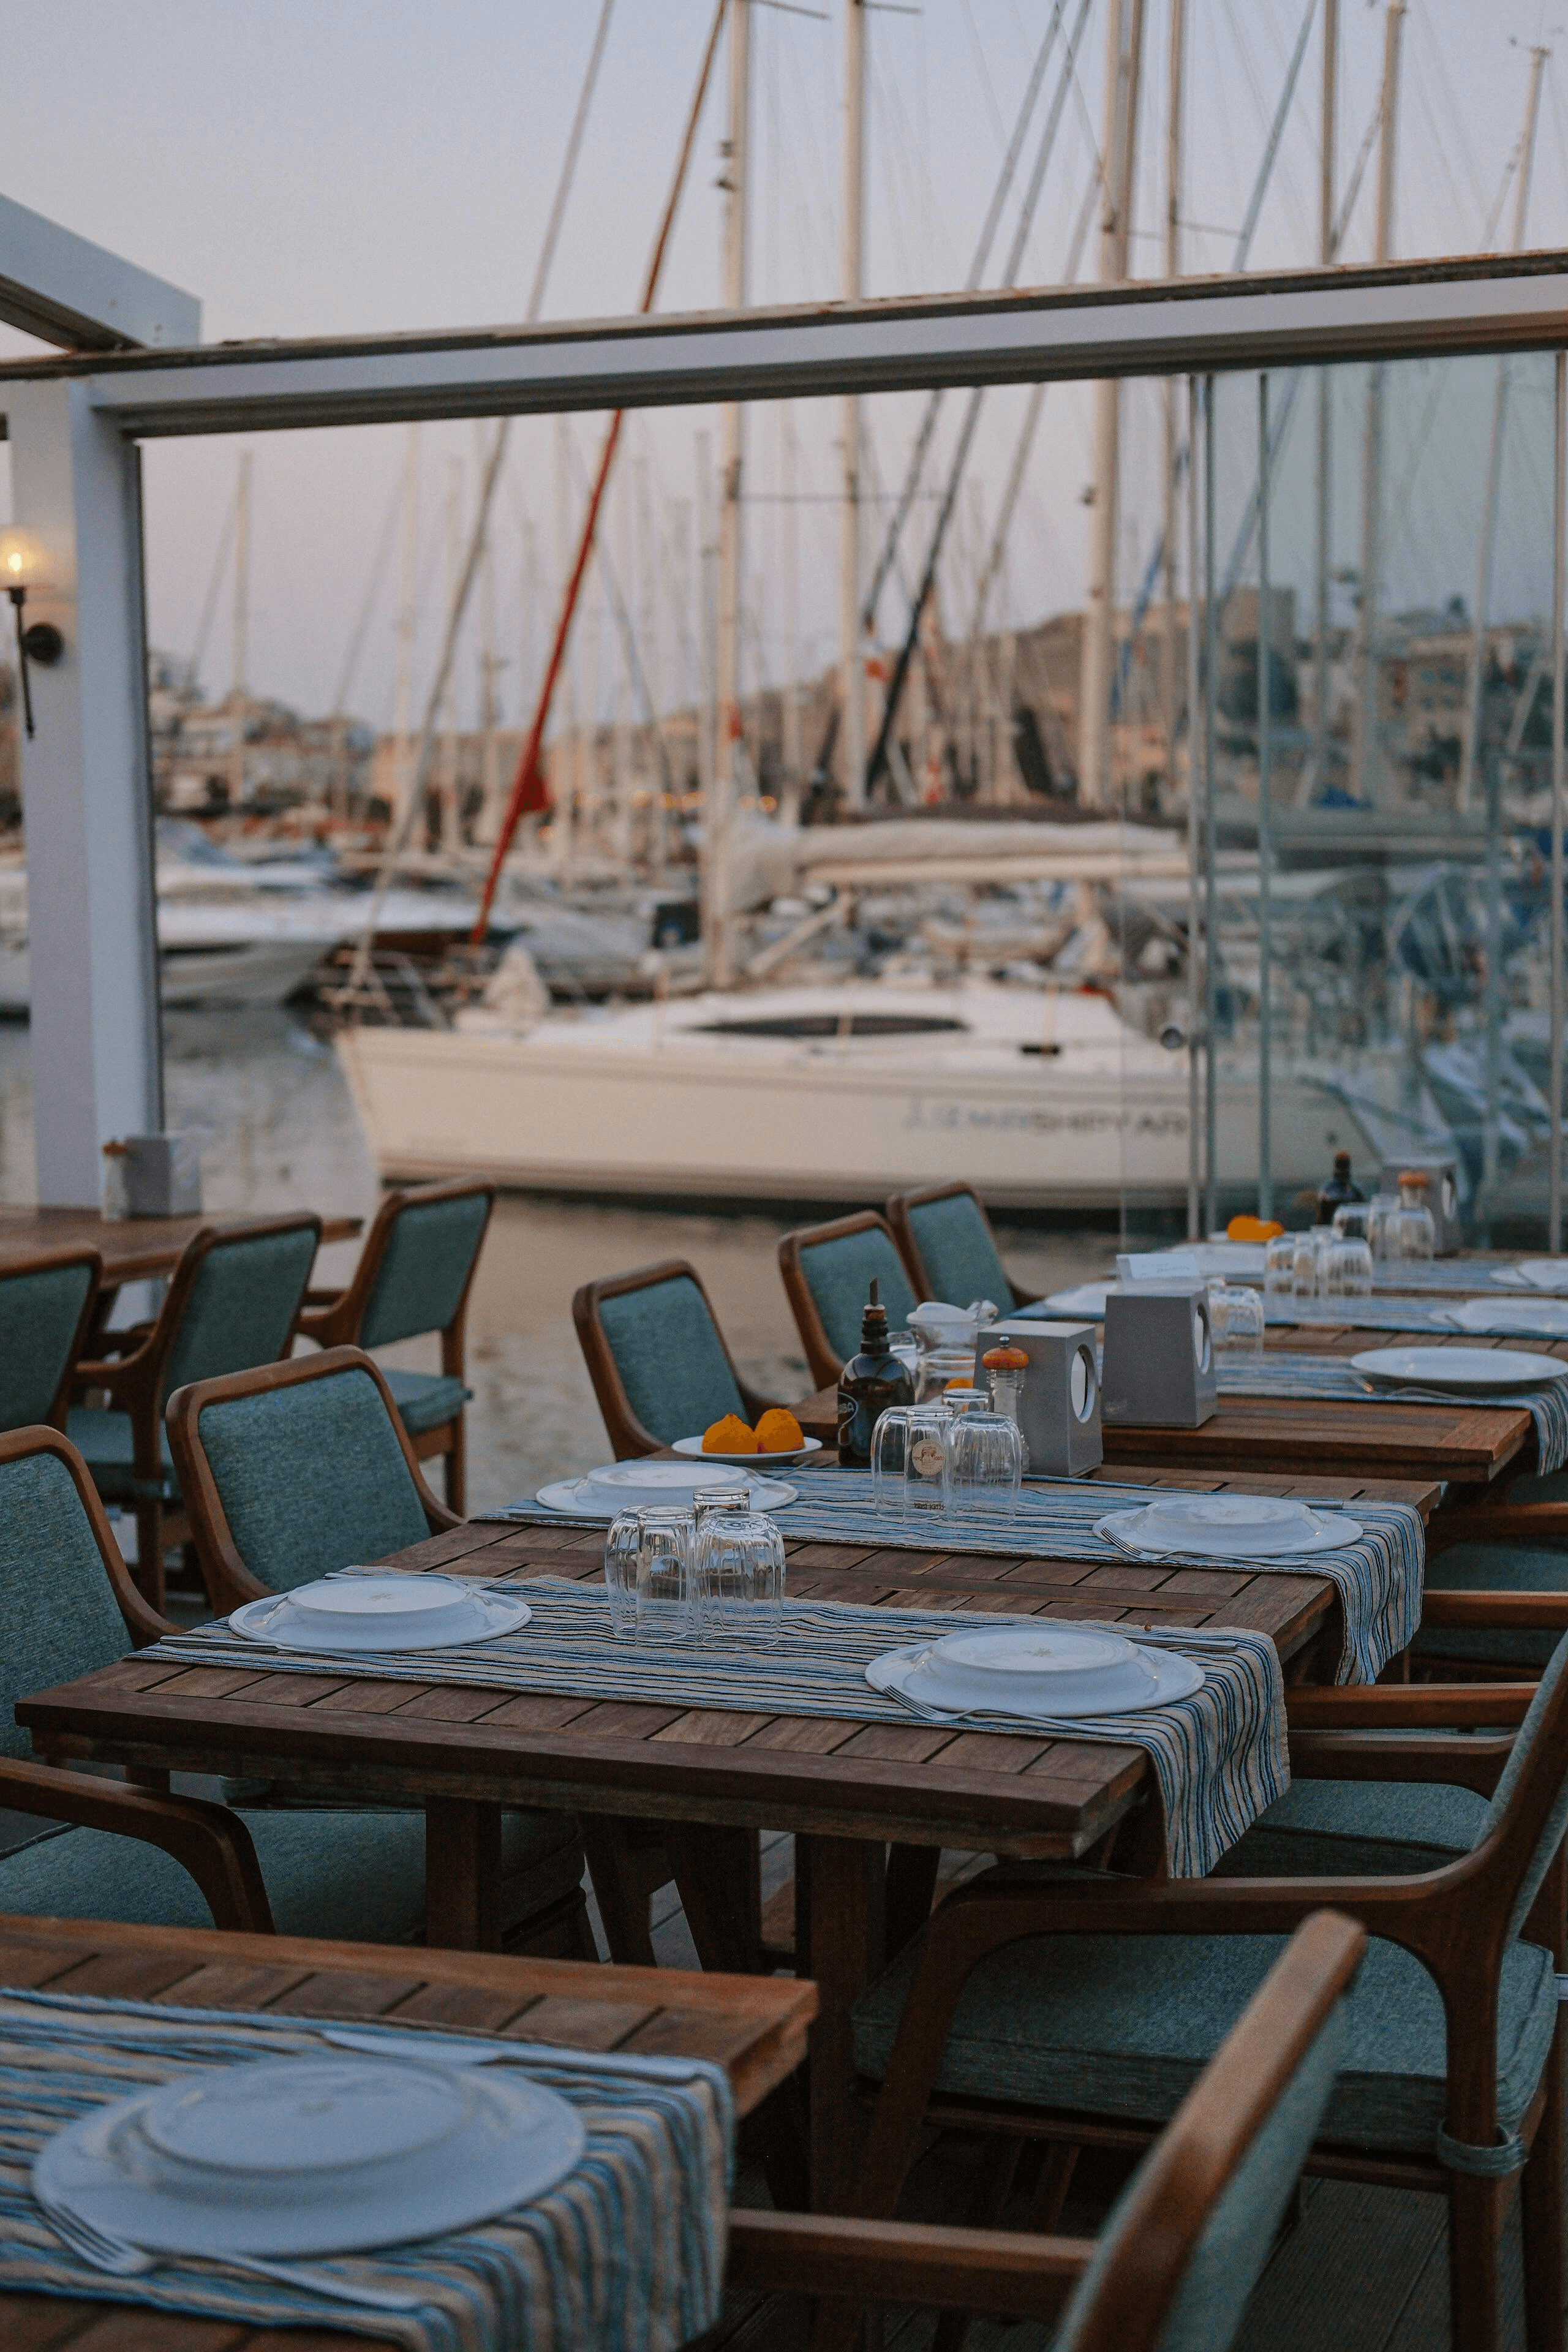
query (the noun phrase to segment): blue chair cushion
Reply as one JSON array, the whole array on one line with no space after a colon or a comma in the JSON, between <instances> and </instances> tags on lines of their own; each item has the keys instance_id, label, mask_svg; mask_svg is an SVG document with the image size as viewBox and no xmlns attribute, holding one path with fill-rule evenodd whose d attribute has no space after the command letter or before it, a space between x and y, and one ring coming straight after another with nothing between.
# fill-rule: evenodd
<instances>
[{"instance_id":1,"label":"blue chair cushion","mask_svg":"<svg viewBox=\"0 0 1568 2352\"><path fill-rule=\"evenodd\" d=\"M428 1530L422 1504L380 1393L367 1371L352 1367L311 1381L206 1404L199 1416L198 1433L236 1548L253 1577L273 1590L288 1590L344 1566L374 1560L425 1538Z\"/></svg>"},{"instance_id":2,"label":"blue chair cushion","mask_svg":"<svg viewBox=\"0 0 1568 2352\"><path fill-rule=\"evenodd\" d=\"M1396 1875L1437 1869L1473 1849L1487 1825L1488 1801L1463 1788L1440 1784L1298 1779L1221 1860L1215 1876Z\"/></svg>"},{"instance_id":3,"label":"blue chair cushion","mask_svg":"<svg viewBox=\"0 0 1568 2352\"><path fill-rule=\"evenodd\" d=\"M1568 1550L1473 1540L1456 1544L1428 1560L1425 1583L1431 1591L1468 1590L1508 1593L1568 1593ZM1533 1675L1550 1659L1561 1636L1555 1632L1508 1628L1422 1628L1413 1644L1416 1655L1526 1668Z\"/></svg>"},{"instance_id":4,"label":"blue chair cushion","mask_svg":"<svg viewBox=\"0 0 1568 2352\"><path fill-rule=\"evenodd\" d=\"M258 1236L240 1231L223 1236L203 1255L163 1368L163 1399L184 1385L275 1361L286 1351L318 1246L316 1227L303 1225Z\"/></svg>"},{"instance_id":5,"label":"blue chair cushion","mask_svg":"<svg viewBox=\"0 0 1568 2352\"><path fill-rule=\"evenodd\" d=\"M402 1339L448 1328L456 1317L484 1234L490 1208L489 1194L479 1192L442 1201L420 1202L416 1198L402 1208L393 1224L361 1321L357 1342L368 1351Z\"/></svg>"},{"instance_id":6,"label":"blue chair cushion","mask_svg":"<svg viewBox=\"0 0 1568 2352\"><path fill-rule=\"evenodd\" d=\"M731 1412L747 1419L745 1403L701 1292L689 1276L680 1275L659 1283L605 1297L599 1302L599 1319L634 1417L662 1444L700 1433Z\"/></svg>"},{"instance_id":7,"label":"blue chair cushion","mask_svg":"<svg viewBox=\"0 0 1568 2352\"><path fill-rule=\"evenodd\" d=\"M279 1933L364 1942L407 1943L423 1934L425 1817L419 1811L279 1810L246 1814ZM196 1884L170 1855L139 1840L88 1829L56 1830L0 1859L0 1912L179 1927L210 1927L212 1917ZM547 1851L531 1825L552 1817L503 1816L503 1927L513 1929L563 1898L582 1880L583 1858L569 1817L557 1816L561 1832Z\"/></svg>"},{"instance_id":8,"label":"blue chair cushion","mask_svg":"<svg viewBox=\"0 0 1568 2352\"><path fill-rule=\"evenodd\" d=\"M998 1255L984 1213L971 1194L962 1193L916 1206L909 1212L910 1226L935 1299L963 1307L981 1298L989 1298L1005 1313L1013 1307L1013 1288Z\"/></svg>"},{"instance_id":9,"label":"blue chair cushion","mask_svg":"<svg viewBox=\"0 0 1568 2352\"><path fill-rule=\"evenodd\" d=\"M863 1313L873 1277L878 1281L879 1302L886 1307L889 1330L897 1332L904 1328L910 1312L917 1303L897 1250L887 1233L874 1226L800 1247L800 1267L833 1351L844 1361L858 1350Z\"/></svg>"},{"instance_id":10,"label":"blue chair cushion","mask_svg":"<svg viewBox=\"0 0 1568 2352\"><path fill-rule=\"evenodd\" d=\"M1285 1946L1285 1937L1267 1936L1126 1936L1034 1937L993 1954L970 1978L960 2001L937 2078L940 2092L1161 2124L1175 2110ZM1321 2131L1331 2141L1432 2157L1447 2108L1445 2020L1437 1986L1415 1957L1384 1939L1372 1939L1346 2005L1346 2047ZM1516 1941L1506 1952L1501 1975L1498 2049L1499 2112L1504 2132L1515 2130L1540 2081L1556 2025L1556 1984L1552 1957L1543 1947ZM920 1947L911 1945L855 2007L856 2065L875 2080L885 2073Z\"/></svg>"},{"instance_id":11,"label":"blue chair cushion","mask_svg":"<svg viewBox=\"0 0 1568 2352\"><path fill-rule=\"evenodd\" d=\"M470 1393L459 1378L382 1367L383 1374L393 1395L400 1418L408 1434L414 1438L458 1419Z\"/></svg>"},{"instance_id":12,"label":"blue chair cushion","mask_svg":"<svg viewBox=\"0 0 1568 2352\"><path fill-rule=\"evenodd\" d=\"M47 1422L69 1363L75 1335L91 1283L91 1268L83 1265L68 1265L29 1273L25 1270L0 1278L0 1430L7 1431Z\"/></svg>"},{"instance_id":13,"label":"blue chair cushion","mask_svg":"<svg viewBox=\"0 0 1568 2352\"><path fill-rule=\"evenodd\" d=\"M147 1481L144 1493L134 1471L133 1434L131 1415L114 1409L76 1406L68 1412L67 1433L86 1461L100 1496L107 1502L121 1504L151 1499L177 1504L178 1491L166 1431L160 1432L163 1473L161 1482Z\"/></svg>"},{"instance_id":14,"label":"blue chair cushion","mask_svg":"<svg viewBox=\"0 0 1568 2352\"><path fill-rule=\"evenodd\" d=\"M81 1676L124 1656L129 1642L85 1509L65 1463L53 1453L38 1453L0 1464L0 1754L24 1758L32 1754L30 1738L14 1721L14 1702L24 1695Z\"/></svg>"}]
</instances>

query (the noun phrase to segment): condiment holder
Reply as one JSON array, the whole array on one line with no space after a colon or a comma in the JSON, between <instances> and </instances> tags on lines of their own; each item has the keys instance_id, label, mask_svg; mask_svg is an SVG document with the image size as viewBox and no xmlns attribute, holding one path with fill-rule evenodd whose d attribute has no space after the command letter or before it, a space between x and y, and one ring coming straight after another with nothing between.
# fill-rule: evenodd
<instances>
[{"instance_id":1,"label":"condiment holder","mask_svg":"<svg viewBox=\"0 0 1568 2352\"><path fill-rule=\"evenodd\" d=\"M1384 1160L1379 1192L1396 1197L1402 1174L1419 1173L1427 1177L1425 1204L1432 1217L1436 1234L1435 1255L1439 1257L1456 1255L1464 1245L1460 1221L1458 1161L1453 1154L1418 1153Z\"/></svg>"},{"instance_id":2,"label":"condiment holder","mask_svg":"<svg viewBox=\"0 0 1568 2352\"><path fill-rule=\"evenodd\" d=\"M1095 1326L1078 1321L1002 1321L977 1334L974 1349L975 1384L984 1385L984 1356L1001 1347L1020 1351L1029 1360L1017 1389L1016 1417L1033 1475L1076 1478L1097 1467L1103 1460L1100 1384L1096 1363Z\"/></svg>"},{"instance_id":3,"label":"condiment holder","mask_svg":"<svg viewBox=\"0 0 1568 2352\"><path fill-rule=\"evenodd\" d=\"M1118 1256L1118 1286L1108 1294L1105 1312L1101 1411L1104 1422L1119 1426L1200 1427L1217 1409L1215 1351L1206 1287L1194 1255L1171 1251L1149 1257Z\"/></svg>"}]
</instances>

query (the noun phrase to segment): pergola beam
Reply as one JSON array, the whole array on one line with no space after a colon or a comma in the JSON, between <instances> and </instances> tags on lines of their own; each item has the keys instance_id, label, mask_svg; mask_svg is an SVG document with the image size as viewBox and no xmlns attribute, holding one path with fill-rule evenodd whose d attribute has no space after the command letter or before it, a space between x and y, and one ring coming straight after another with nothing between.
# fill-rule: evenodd
<instances>
[{"instance_id":1,"label":"pergola beam","mask_svg":"<svg viewBox=\"0 0 1568 2352\"><path fill-rule=\"evenodd\" d=\"M135 437L897 391L935 386L1218 372L1539 349L1568 344L1568 253L1277 275L604 320L411 336L222 345L194 352L21 362L0 370L0 408L8 378L88 373L89 404Z\"/></svg>"},{"instance_id":2,"label":"pergola beam","mask_svg":"<svg viewBox=\"0 0 1568 2352\"><path fill-rule=\"evenodd\" d=\"M200 300L6 197L0 196L0 320L51 343L79 351L106 352L139 346L194 345L200 340Z\"/></svg>"}]
</instances>

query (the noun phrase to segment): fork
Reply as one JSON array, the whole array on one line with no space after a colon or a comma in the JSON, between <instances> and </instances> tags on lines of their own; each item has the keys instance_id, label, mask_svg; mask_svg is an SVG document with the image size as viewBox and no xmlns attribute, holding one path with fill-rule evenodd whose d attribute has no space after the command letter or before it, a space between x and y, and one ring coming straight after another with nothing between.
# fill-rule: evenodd
<instances>
[{"instance_id":1,"label":"fork","mask_svg":"<svg viewBox=\"0 0 1568 2352\"><path fill-rule=\"evenodd\" d=\"M153 2252L99 2229L78 2214L38 2198L34 2194L47 2222L63 2243L94 2269L120 2277L141 2275L164 2265L174 2257ZM400 2313L415 2312L423 2307L422 2298L386 2290L354 2285L310 2269L249 2256L226 2253L209 2258L226 2267L299 2287L325 2298L358 2306Z\"/></svg>"}]
</instances>

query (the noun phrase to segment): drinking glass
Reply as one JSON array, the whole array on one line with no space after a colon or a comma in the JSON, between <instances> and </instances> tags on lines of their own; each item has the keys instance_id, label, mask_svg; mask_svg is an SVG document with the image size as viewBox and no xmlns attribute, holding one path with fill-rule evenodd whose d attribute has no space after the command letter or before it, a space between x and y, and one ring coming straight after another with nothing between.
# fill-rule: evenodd
<instances>
[{"instance_id":1,"label":"drinking glass","mask_svg":"<svg viewBox=\"0 0 1568 2352\"><path fill-rule=\"evenodd\" d=\"M1363 1238L1346 1238L1335 1239L1325 1254L1323 1296L1331 1297L1354 1297L1370 1296L1373 1288L1373 1260L1370 1246Z\"/></svg>"},{"instance_id":2,"label":"drinking glass","mask_svg":"<svg viewBox=\"0 0 1568 2352\"><path fill-rule=\"evenodd\" d=\"M908 1408L902 1468L901 1509L905 1516L925 1513L938 1513L945 1508L945 1486L948 1449L952 1433L959 1425L989 1416L977 1412L956 1414L939 1398Z\"/></svg>"},{"instance_id":3,"label":"drinking glass","mask_svg":"<svg viewBox=\"0 0 1568 2352\"><path fill-rule=\"evenodd\" d=\"M1009 1516L1016 1514L1026 1457L1017 1424L1005 1413L972 1412L951 1423L947 1431L946 1465L943 1485L946 1507L953 1513L974 1512Z\"/></svg>"},{"instance_id":4,"label":"drinking glass","mask_svg":"<svg viewBox=\"0 0 1568 2352\"><path fill-rule=\"evenodd\" d=\"M1436 1223L1426 1203L1426 1179L1423 1176L1400 1179L1398 1205L1390 1210L1384 1222L1385 1255L1392 1260L1426 1260L1436 1257Z\"/></svg>"},{"instance_id":5,"label":"drinking glass","mask_svg":"<svg viewBox=\"0 0 1568 2352\"><path fill-rule=\"evenodd\" d=\"M870 1451L873 1507L879 1513L900 1516L904 1508L903 1482L909 1423L914 1406L893 1406L883 1411L874 1425Z\"/></svg>"},{"instance_id":6,"label":"drinking glass","mask_svg":"<svg viewBox=\"0 0 1568 2352\"><path fill-rule=\"evenodd\" d=\"M1340 1239L1371 1242L1370 1227L1374 1202L1368 1201L1343 1203L1335 1211L1331 1223L1333 1234Z\"/></svg>"},{"instance_id":7,"label":"drinking glass","mask_svg":"<svg viewBox=\"0 0 1568 2352\"><path fill-rule=\"evenodd\" d=\"M1309 1227L1293 1236L1294 1244L1292 1291L1296 1297L1310 1298L1322 1295L1323 1254L1332 1238L1331 1227Z\"/></svg>"},{"instance_id":8,"label":"drinking glass","mask_svg":"<svg viewBox=\"0 0 1568 2352\"><path fill-rule=\"evenodd\" d=\"M783 1540L775 1523L765 1514L729 1506L703 1511L696 1528L696 1580L699 1606L705 1633L710 1639L748 1647L773 1648L782 1641L785 1562Z\"/></svg>"},{"instance_id":9,"label":"drinking glass","mask_svg":"<svg viewBox=\"0 0 1568 2352\"><path fill-rule=\"evenodd\" d=\"M612 1522L605 1540L605 1570L612 1634L616 1638L628 1641L636 1638L637 1567L642 1538L642 1513L631 1508L619 1513Z\"/></svg>"},{"instance_id":10,"label":"drinking glass","mask_svg":"<svg viewBox=\"0 0 1568 2352\"><path fill-rule=\"evenodd\" d=\"M702 1631L695 1585L695 1519L689 1510L646 1509L640 1513L641 1534L637 1555L635 1640L659 1644L699 1643Z\"/></svg>"},{"instance_id":11,"label":"drinking glass","mask_svg":"<svg viewBox=\"0 0 1568 2352\"><path fill-rule=\"evenodd\" d=\"M972 1344L958 1348L933 1348L923 1350L920 1356L915 1375L915 1402L921 1403L941 1396L951 1382L967 1382L973 1377L974 1351Z\"/></svg>"},{"instance_id":12,"label":"drinking glass","mask_svg":"<svg viewBox=\"0 0 1568 2352\"><path fill-rule=\"evenodd\" d=\"M1265 1244L1265 1264L1264 1285L1266 1294L1292 1294L1295 1249L1298 1237L1294 1233L1285 1233L1273 1237Z\"/></svg>"},{"instance_id":13,"label":"drinking glass","mask_svg":"<svg viewBox=\"0 0 1568 2352\"><path fill-rule=\"evenodd\" d=\"M1400 1203L1398 1193L1378 1192L1368 1205L1368 1240L1375 1263L1386 1261L1393 1254L1390 1244L1389 1221L1399 1209Z\"/></svg>"},{"instance_id":14,"label":"drinking glass","mask_svg":"<svg viewBox=\"0 0 1568 2352\"><path fill-rule=\"evenodd\" d=\"M1265 1311L1263 1296L1254 1287L1216 1283L1208 1286L1210 1322L1217 1357L1224 1361L1260 1355L1264 1344Z\"/></svg>"}]
</instances>

